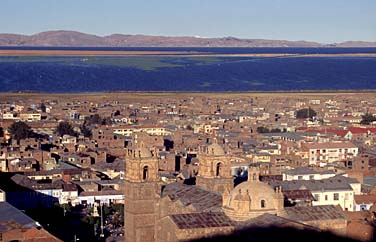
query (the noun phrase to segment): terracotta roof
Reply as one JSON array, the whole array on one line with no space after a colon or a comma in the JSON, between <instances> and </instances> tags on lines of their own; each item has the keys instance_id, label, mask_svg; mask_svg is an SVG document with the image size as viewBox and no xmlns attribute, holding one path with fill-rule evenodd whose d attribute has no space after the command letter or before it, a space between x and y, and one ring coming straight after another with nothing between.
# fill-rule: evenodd
<instances>
[{"instance_id":1,"label":"terracotta roof","mask_svg":"<svg viewBox=\"0 0 376 242\"><path fill-rule=\"evenodd\" d=\"M223 213L212 213L208 212L210 213L199 213L185 214L181 214L171 215L169 216L179 229L193 229L203 228L226 227L230 227L235 226L235 223L230 219Z\"/></svg>"},{"instance_id":2,"label":"terracotta roof","mask_svg":"<svg viewBox=\"0 0 376 242\"><path fill-rule=\"evenodd\" d=\"M354 195L354 197L356 204L374 204L372 203L376 202L376 196L374 195Z\"/></svg>"}]
</instances>

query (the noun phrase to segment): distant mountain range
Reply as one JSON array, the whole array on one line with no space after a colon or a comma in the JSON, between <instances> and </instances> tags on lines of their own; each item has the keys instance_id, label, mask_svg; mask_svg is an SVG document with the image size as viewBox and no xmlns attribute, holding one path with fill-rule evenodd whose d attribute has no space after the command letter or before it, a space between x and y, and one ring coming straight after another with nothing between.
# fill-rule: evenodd
<instances>
[{"instance_id":1,"label":"distant mountain range","mask_svg":"<svg viewBox=\"0 0 376 242\"><path fill-rule=\"evenodd\" d=\"M233 37L212 38L196 37L172 37L160 36L138 35L131 35L115 34L103 37L74 31L48 31L32 35L4 34L0 34L0 46L51 46L74 47L81 47L85 46L90 47L376 47L376 42L349 41L340 43L327 44L323 44L315 42L301 41L274 40L258 39L241 39Z\"/></svg>"}]
</instances>

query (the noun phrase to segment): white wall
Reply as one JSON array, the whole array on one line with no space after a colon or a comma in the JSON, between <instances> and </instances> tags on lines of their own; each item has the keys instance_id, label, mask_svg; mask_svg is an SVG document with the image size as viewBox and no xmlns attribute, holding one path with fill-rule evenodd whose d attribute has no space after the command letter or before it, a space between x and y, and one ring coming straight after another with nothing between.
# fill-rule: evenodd
<instances>
[{"instance_id":1,"label":"white wall","mask_svg":"<svg viewBox=\"0 0 376 242\"><path fill-rule=\"evenodd\" d=\"M318 194L318 197L319 195L318 201L313 201L312 204L313 206L326 205L340 205L343 210L354 211L355 211L354 191L315 191L311 193L316 199ZM334 200L334 194L338 192L338 200Z\"/></svg>"}]
</instances>

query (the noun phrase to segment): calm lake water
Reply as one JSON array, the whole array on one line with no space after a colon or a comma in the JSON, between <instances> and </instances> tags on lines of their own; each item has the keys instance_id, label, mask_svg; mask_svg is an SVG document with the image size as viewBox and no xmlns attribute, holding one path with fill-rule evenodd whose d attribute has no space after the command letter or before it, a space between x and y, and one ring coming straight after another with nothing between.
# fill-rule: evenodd
<instances>
[{"instance_id":1,"label":"calm lake water","mask_svg":"<svg viewBox=\"0 0 376 242\"><path fill-rule=\"evenodd\" d=\"M113 91L246 91L336 90L350 90L371 89L376 90L376 57L278 57L274 58L236 57L197 57L175 56L97 57L36 57L0 57L0 92L28 90L47 92L90 92ZM152 50L191 51L224 54L260 53L319 54L350 53L376 53L376 48L70 48L16 47L15 49L44 49L107 50ZM0 49L11 49L8 47L0 47Z\"/></svg>"}]
</instances>

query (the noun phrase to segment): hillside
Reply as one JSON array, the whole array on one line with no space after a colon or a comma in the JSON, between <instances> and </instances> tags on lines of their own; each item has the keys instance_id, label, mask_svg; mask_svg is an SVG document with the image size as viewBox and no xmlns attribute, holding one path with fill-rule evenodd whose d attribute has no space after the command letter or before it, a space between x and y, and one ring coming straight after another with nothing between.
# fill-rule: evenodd
<instances>
[{"instance_id":1,"label":"hillside","mask_svg":"<svg viewBox=\"0 0 376 242\"><path fill-rule=\"evenodd\" d=\"M48 31L32 35L0 34L0 46L63 46L80 47L85 46L108 47L323 47L327 46L334 47L376 47L376 42L371 42L351 41L340 43L325 45L316 42L300 41L275 40L257 39L241 39L233 37L212 38L192 37L172 37L160 36L138 35L131 35L115 34L103 37L74 31Z\"/></svg>"}]
</instances>

